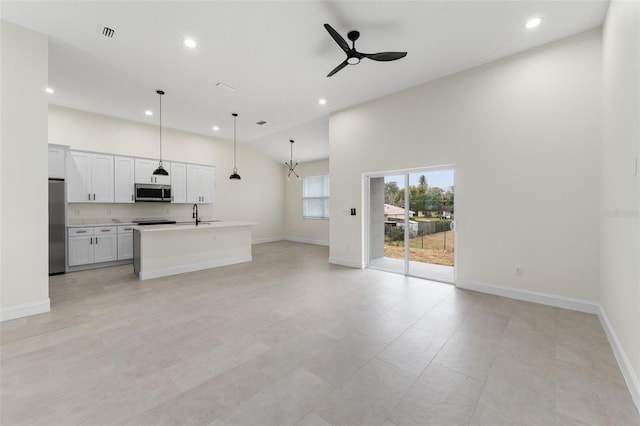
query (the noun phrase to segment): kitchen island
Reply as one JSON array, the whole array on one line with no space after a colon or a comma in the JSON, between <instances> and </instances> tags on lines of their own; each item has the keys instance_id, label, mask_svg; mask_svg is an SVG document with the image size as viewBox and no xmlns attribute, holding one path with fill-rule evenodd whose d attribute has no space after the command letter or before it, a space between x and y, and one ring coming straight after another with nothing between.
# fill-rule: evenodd
<instances>
[{"instance_id":1,"label":"kitchen island","mask_svg":"<svg viewBox=\"0 0 640 426\"><path fill-rule=\"evenodd\" d=\"M257 224L252 222L230 221L202 222L198 224L182 224L134 227L134 271L138 276L140 280L144 280L206 269L252 261L251 241L251 226Z\"/></svg>"}]
</instances>

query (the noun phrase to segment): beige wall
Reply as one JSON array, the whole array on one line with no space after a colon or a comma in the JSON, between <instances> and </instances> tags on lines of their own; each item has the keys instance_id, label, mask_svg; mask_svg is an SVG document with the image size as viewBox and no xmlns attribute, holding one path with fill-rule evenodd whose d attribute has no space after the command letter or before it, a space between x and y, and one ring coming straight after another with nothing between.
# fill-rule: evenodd
<instances>
[{"instance_id":1,"label":"beige wall","mask_svg":"<svg viewBox=\"0 0 640 426\"><path fill-rule=\"evenodd\" d=\"M48 79L48 42L45 36L4 21L0 21L1 55L1 95L0 194L0 318L4 320L49 310L48 281L48 197L47 102L45 90Z\"/></svg>"},{"instance_id":2,"label":"beige wall","mask_svg":"<svg viewBox=\"0 0 640 426\"><path fill-rule=\"evenodd\" d=\"M610 5L603 36L603 116L601 157L602 177L601 195L602 205L600 224L601 238L601 248L600 299L602 307L617 337L628 367L626 378L638 406L640 407L640 179L636 164L640 151L640 2L613 1Z\"/></svg>"},{"instance_id":3,"label":"beige wall","mask_svg":"<svg viewBox=\"0 0 640 426\"><path fill-rule=\"evenodd\" d=\"M364 262L362 215L354 217L341 214L349 207L363 207L363 173L456 164L457 283L475 283L587 301L596 301L599 270L599 165L601 58L601 31L595 30L332 114L330 118L330 158L331 190L330 261L357 266ZM515 277L515 265L523 266L523 276Z\"/></svg>"},{"instance_id":4,"label":"beige wall","mask_svg":"<svg viewBox=\"0 0 640 426\"><path fill-rule=\"evenodd\" d=\"M215 218L223 220L245 220L259 222L253 229L253 240L257 241L283 238L284 194L282 166L254 150L239 143L237 155L239 173L243 179L239 181L230 181L228 177L233 167L233 143L190 133L169 129L163 129L163 160L215 165L214 204L199 206L203 218ZM74 149L143 157L157 158L159 149L158 126L154 126L61 107L51 106L49 110L49 143L67 145ZM192 205L118 204L73 204L69 206L68 219L73 220L89 218L160 216L190 218Z\"/></svg>"},{"instance_id":5,"label":"beige wall","mask_svg":"<svg viewBox=\"0 0 640 426\"><path fill-rule=\"evenodd\" d=\"M294 178L290 182L285 181L285 219L284 223L285 237L289 240L308 243L325 245L329 245L329 220L323 219L303 219L303 213L302 190L302 182ZM301 177L308 176L329 174L329 160L323 160L309 163L302 163L297 166L296 171ZM284 167L284 171L288 170Z\"/></svg>"}]
</instances>

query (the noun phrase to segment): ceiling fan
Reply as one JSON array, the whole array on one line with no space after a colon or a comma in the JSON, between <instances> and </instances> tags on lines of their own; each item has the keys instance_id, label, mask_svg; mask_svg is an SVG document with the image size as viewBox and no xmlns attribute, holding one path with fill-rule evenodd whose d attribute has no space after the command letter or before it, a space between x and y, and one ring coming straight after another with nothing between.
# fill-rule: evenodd
<instances>
[{"instance_id":1,"label":"ceiling fan","mask_svg":"<svg viewBox=\"0 0 640 426\"><path fill-rule=\"evenodd\" d=\"M351 48L340 34L328 24L324 24L325 28L340 47L347 54L347 59L332 70L326 77L331 77L346 66L358 64L362 58L367 58L378 61L392 61L400 59L406 56L408 52L383 52L370 54L358 52L355 48L355 41L359 38L360 34L358 31L350 31L347 35L348 39L352 42Z\"/></svg>"}]
</instances>

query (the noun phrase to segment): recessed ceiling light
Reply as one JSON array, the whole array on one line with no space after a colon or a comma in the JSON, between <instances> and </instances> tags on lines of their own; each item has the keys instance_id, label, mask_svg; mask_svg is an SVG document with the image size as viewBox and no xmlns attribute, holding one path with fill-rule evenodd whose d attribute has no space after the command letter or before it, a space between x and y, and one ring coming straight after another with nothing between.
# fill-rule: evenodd
<instances>
[{"instance_id":1,"label":"recessed ceiling light","mask_svg":"<svg viewBox=\"0 0 640 426\"><path fill-rule=\"evenodd\" d=\"M533 17L526 22L525 27L528 29L532 29L537 27L541 24L542 20L542 18L538 17Z\"/></svg>"},{"instance_id":2,"label":"recessed ceiling light","mask_svg":"<svg viewBox=\"0 0 640 426\"><path fill-rule=\"evenodd\" d=\"M193 49L197 46L196 42L192 39L186 38L188 39L184 39L184 45L188 48Z\"/></svg>"},{"instance_id":3,"label":"recessed ceiling light","mask_svg":"<svg viewBox=\"0 0 640 426\"><path fill-rule=\"evenodd\" d=\"M154 113L150 110L146 110L145 113L145 115L150 116L154 115L152 114Z\"/></svg>"},{"instance_id":4,"label":"recessed ceiling light","mask_svg":"<svg viewBox=\"0 0 640 426\"><path fill-rule=\"evenodd\" d=\"M54 90L52 88L48 87L45 89L46 93L51 94L55 93L54 92Z\"/></svg>"},{"instance_id":5,"label":"recessed ceiling light","mask_svg":"<svg viewBox=\"0 0 640 426\"><path fill-rule=\"evenodd\" d=\"M213 126L212 129L217 132L218 130L219 132L219 127L217 126Z\"/></svg>"},{"instance_id":6,"label":"recessed ceiling light","mask_svg":"<svg viewBox=\"0 0 640 426\"><path fill-rule=\"evenodd\" d=\"M327 103L326 99L322 99L324 98L320 99L319 99L318 103L321 105L325 105Z\"/></svg>"}]
</instances>

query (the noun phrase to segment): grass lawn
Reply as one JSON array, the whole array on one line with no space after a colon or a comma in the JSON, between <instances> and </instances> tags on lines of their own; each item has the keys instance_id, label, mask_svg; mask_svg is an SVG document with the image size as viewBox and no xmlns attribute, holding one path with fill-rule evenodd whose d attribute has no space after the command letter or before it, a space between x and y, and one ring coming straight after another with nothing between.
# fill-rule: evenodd
<instances>
[{"instance_id":1,"label":"grass lawn","mask_svg":"<svg viewBox=\"0 0 640 426\"><path fill-rule=\"evenodd\" d=\"M410 239L409 252L410 261L415 261L448 266L453 266L454 247L453 240L453 231L448 231L444 233L438 233ZM385 257L403 259L404 257L404 244L400 242L395 245L389 242L385 242ZM445 248L445 235L446 234L446 251Z\"/></svg>"}]
</instances>

